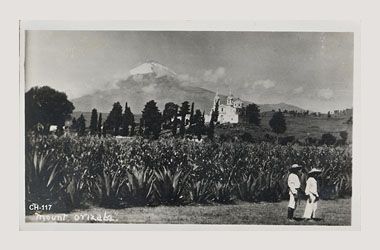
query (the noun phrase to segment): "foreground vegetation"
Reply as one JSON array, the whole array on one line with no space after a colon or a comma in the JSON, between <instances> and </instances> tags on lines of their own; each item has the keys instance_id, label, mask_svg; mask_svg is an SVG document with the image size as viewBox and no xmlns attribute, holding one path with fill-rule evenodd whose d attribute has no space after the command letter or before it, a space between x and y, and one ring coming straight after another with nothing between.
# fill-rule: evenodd
<instances>
[{"instance_id":1,"label":"foreground vegetation","mask_svg":"<svg viewBox=\"0 0 380 250\"><path fill-rule=\"evenodd\" d=\"M269 201L278 201L289 198L286 180L289 166L295 162L305 167L304 172L313 167L323 169L320 184L320 193L322 198L329 199L351 195L351 173L352 167L351 150L349 146L334 147L296 146L282 146L269 143L227 142L206 141L200 143L184 139L172 138L163 138L153 141L138 137L119 139L113 137L99 138L94 136L78 137L63 136L58 138L29 134L26 141L26 206L32 203L43 204L51 203L54 211L68 211L88 205L93 205L111 208L119 208L125 206L136 206L177 205L213 202L227 204L237 199L250 202ZM305 184L306 175L302 174L302 183Z\"/></svg>"}]
</instances>

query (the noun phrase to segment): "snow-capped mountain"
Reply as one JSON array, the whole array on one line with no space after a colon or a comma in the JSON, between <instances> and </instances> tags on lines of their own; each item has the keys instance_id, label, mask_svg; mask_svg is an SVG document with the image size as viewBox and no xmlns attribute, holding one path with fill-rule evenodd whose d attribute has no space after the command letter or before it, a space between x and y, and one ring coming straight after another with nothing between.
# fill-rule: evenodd
<instances>
[{"instance_id":1,"label":"snow-capped mountain","mask_svg":"<svg viewBox=\"0 0 380 250\"><path fill-rule=\"evenodd\" d=\"M151 61L142 64L130 70L130 75L136 76L137 75L151 74L155 74L156 77L161 77L166 75L174 77L176 77L176 73L171 70L167 67L163 65L153 61Z\"/></svg>"},{"instance_id":2,"label":"snow-capped mountain","mask_svg":"<svg viewBox=\"0 0 380 250\"><path fill-rule=\"evenodd\" d=\"M116 84L117 88L98 91L92 94L83 96L72 100L75 107L75 111L91 111L94 107L100 112L109 112L112 108L113 103L118 101L124 106L127 101L133 113L138 114L143 110L145 104L151 100L155 100L161 112L167 102L173 102L180 105L183 101L195 102L195 109L206 110L210 110L212 105L212 101L216 93L199 87L194 87L179 80L176 73L165 66L156 62L151 61L142 64L130 70L130 76L126 79L119 80Z\"/></svg>"}]
</instances>

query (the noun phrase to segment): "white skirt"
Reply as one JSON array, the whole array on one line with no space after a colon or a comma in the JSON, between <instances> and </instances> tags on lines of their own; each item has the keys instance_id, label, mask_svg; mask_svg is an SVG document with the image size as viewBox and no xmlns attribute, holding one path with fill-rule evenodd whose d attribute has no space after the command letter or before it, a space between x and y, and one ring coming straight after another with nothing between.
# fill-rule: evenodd
<instances>
[{"instance_id":1,"label":"white skirt","mask_svg":"<svg viewBox=\"0 0 380 250\"><path fill-rule=\"evenodd\" d=\"M311 195L311 203L309 199L306 202L305 210L304 213L303 218L308 219L315 218L316 216L317 204L316 197L313 195Z\"/></svg>"}]
</instances>

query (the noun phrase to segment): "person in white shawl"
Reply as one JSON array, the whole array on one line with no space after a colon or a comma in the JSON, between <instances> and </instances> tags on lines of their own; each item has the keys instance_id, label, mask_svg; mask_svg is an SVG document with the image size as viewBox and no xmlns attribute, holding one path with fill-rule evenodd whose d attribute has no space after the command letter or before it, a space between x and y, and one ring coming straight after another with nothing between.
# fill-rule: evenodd
<instances>
[{"instance_id":1,"label":"person in white shawl","mask_svg":"<svg viewBox=\"0 0 380 250\"><path fill-rule=\"evenodd\" d=\"M305 194L309 198L307 199L303 218L306 219L314 219L316 215L317 205L319 198L318 190L318 186L316 178L321 172L321 170L314 168L308 172L308 176L309 176L306 183Z\"/></svg>"}]
</instances>

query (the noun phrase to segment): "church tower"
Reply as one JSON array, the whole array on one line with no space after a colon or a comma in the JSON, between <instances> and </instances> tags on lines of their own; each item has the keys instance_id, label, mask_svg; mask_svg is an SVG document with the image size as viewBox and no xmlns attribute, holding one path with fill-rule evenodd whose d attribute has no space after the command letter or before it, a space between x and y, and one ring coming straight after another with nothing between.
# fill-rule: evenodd
<instances>
[{"instance_id":1,"label":"church tower","mask_svg":"<svg viewBox=\"0 0 380 250\"><path fill-rule=\"evenodd\" d=\"M229 96L227 98L227 105L229 106L233 106L234 102L234 98L231 92L231 91L230 89Z\"/></svg>"}]
</instances>

